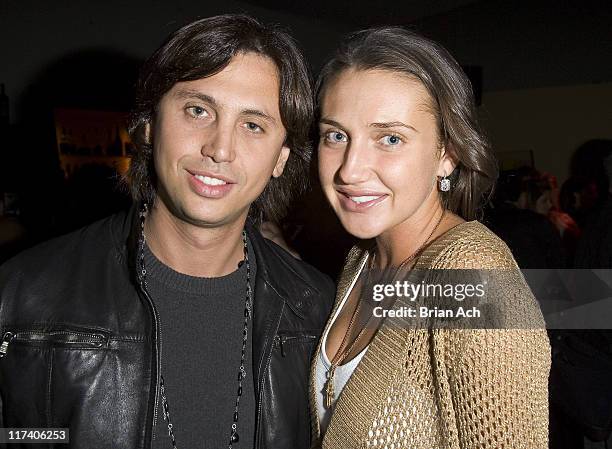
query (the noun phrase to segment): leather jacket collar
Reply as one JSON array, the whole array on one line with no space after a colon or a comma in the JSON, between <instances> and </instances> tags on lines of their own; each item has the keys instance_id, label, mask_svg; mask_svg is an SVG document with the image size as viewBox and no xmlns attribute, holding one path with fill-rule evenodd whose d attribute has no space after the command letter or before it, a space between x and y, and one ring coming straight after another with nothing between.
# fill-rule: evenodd
<instances>
[{"instance_id":1,"label":"leather jacket collar","mask_svg":"<svg viewBox=\"0 0 612 449\"><path fill-rule=\"evenodd\" d=\"M275 254L271 254L270 245L266 243L264 238L251 222L247 221L245 227L256 257L257 269L257 277L262 279L284 301L297 316L304 318L303 310L308 304L308 298L320 293L319 289L306 281L287 263L283 263ZM135 285L139 284L140 274L137 265L140 240L140 206L133 206L125 217L122 235L115 235L115 244L119 253L124 253L127 246L126 256L130 274L130 278ZM280 281L288 278L293 279L291 283Z\"/></svg>"}]
</instances>

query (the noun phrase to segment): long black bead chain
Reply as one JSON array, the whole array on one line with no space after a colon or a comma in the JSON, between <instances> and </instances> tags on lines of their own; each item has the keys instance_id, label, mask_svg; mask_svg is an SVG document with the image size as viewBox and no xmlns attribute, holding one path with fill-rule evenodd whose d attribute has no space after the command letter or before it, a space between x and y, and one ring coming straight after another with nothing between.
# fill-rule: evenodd
<instances>
[{"instance_id":1,"label":"long black bead chain","mask_svg":"<svg viewBox=\"0 0 612 449\"><path fill-rule=\"evenodd\" d=\"M233 449L233 444L239 442L238 427L240 399L243 391L242 386L243 380L246 376L245 360L248 337L248 323L252 315L252 291L250 279L251 274L248 251L248 247L246 231L242 230L242 236L244 251L244 262L246 265L246 297L245 301L243 334L240 365L237 378L238 382L238 386L230 435L228 449ZM171 421L169 405L165 393L165 387L163 375L161 375L160 390L162 401L163 418L167 422L168 434L172 444L173 449L177 449L176 440L174 433L174 427ZM144 259L145 236L144 231L144 225L147 212L146 204L140 213L141 223L141 237L140 248L141 282L146 288L146 269Z\"/></svg>"},{"instance_id":2,"label":"long black bead chain","mask_svg":"<svg viewBox=\"0 0 612 449\"><path fill-rule=\"evenodd\" d=\"M160 392L162 400L162 408L164 421L167 421L168 434L171 440L173 449L177 449L176 443L176 439L174 434L173 425L170 418L170 412L168 402L165 393L165 386L164 382L163 375L161 375L160 386Z\"/></svg>"},{"instance_id":3,"label":"long black bead chain","mask_svg":"<svg viewBox=\"0 0 612 449\"><path fill-rule=\"evenodd\" d=\"M238 385L233 418L228 448L232 449L232 444L239 442L239 436L237 432L237 428L239 416L239 409L240 399L242 395L242 382L246 375L245 363L247 342L248 338L248 322L252 314L252 292L250 280L251 274L248 253L248 249L246 232L243 230L244 259L246 266L246 296L244 313L243 336L241 354L241 360L238 375Z\"/></svg>"}]
</instances>

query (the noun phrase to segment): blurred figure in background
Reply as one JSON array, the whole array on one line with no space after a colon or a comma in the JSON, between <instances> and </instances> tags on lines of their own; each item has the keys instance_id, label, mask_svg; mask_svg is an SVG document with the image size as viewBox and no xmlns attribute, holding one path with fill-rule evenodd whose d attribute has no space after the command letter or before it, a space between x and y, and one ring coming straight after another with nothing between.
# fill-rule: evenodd
<instances>
[{"instance_id":1,"label":"blurred figure in background","mask_svg":"<svg viewBox=\"0 0 612 449\"><path fill-rule=\"evenodd\" d=\"M572 160L572 168L577 173L582 173L582 182L590 186L592 195L587 197L587 203L584 207L586 210L584 214L584 234L577 246L575 268L612 268L612 182L612 140L597 139L589 141L582 145L576 152Z\"/></svg>"},{"instance_id":2,"label":"blurred figure in background","mask_svg":"<svg viewBox=\"0 0 612 449\"><path fill-rule=\"evenodd\" d=\"M553 353L550 382L551 408L551 449L572 449L584 447L584 437L607 448L612 440L612 345L612 336L609 329L574 329L555 331L551 338ZM560 196L562 207L577 220L583 231L577 243L573 267L593 269L612 269L612 196L611 192L612 166L612 140L597 139L586 142L577 149L572 158L570 168L570 177L564 184Z\"/></svg>"},{"instance_id":3,"label":"blurred figure in background","mask_svg":"<svg viewBox=\"0 0 612 449\"><path fill-rule=\"evenodd\" d=\"M493 207L489 209L486 219L487 226L497 234L509 247L519 266L524 269L529 268L565 268L565 254L560 236L551 222L547 217L553 206L553 198L550 183L534 169L529 167L521 168L501 172L493 201Z\"/></svg>"},{"instance_id":4,"label":"blurred figure in background","mask_svg":"<svg viewBox=\"0 0 612 449\"><path fill-rule=\"evenodd\" d=\"M588 216L589 211L598 209L605 203L609 195L610 178L606 166L606 161L612 152L612 140L606 139L591 139L578 147L572 156L570 163L570 176L577 179L586 186L581 194L582 207Z\"/></svg>"},{"instance_id":5,"label":"blurred figure in background","mask_svg":"<svg viewBox=\"0 0 612 449\"><path fill-rule=\"evenodd\" d=\"M571 267L574 256L576 245L581 233L581 229L572 215L562 206L561 193L555 176L543 172L542 178L549 186L549 193L551 206L544 213L557 230L561 238L565 257L565 267ZM541 213L544 211L537 211Z\"/></svg>"},{"instance_id":6,"label":"blurred figure in background","mask_svg":"<svg viewBox=\"0 0 612 449\"><path fill-rule=\"evenodd\" d=\"M587 215L592 208L596 201L597 193L597 189L594 183L587 180L583 177L571 176L562 185L559 196L559 200L561 209L573 217L579 226L583 226Z\"/></svg>"}]
</instances>

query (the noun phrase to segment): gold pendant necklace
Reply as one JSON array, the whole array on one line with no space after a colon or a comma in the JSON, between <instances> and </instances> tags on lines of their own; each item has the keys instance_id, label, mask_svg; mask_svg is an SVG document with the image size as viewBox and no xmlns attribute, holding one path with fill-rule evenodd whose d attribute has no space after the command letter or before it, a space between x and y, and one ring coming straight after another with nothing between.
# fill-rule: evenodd
<instances>
[{"instance_id":1,"label":"gold pendant necklace","mask_svg":"<svg viewBox=\"0 0 612 449\"><path fill-rule=\"evenodd\" d=\"M325 407L329 408L333 405L333 401L335 398L334 380L335 376L335 372L336 366L333 364L328 372L328 376L326 388Z\"/></svg>"}]
</instances>

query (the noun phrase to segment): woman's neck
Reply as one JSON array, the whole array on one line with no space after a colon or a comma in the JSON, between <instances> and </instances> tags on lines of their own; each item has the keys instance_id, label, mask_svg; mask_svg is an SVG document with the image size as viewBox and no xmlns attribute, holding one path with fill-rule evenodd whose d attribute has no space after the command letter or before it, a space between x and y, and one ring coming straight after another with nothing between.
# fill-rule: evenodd
<instances>
[{"instance_id":1,"label":"woman's neck","mask_svg":"<svg viewBox=\"0 0 612 449\"><path fill-rule=\"evenodd\" d=\"M376 238L376 255L378 268L385 268L389 266L398 266L403 262L412 257L431 242L458 224L465 222L462 218L449 211L445 211L441 204L436 202L436 206L414 215Z\"/></svg>"}]
</instances>

